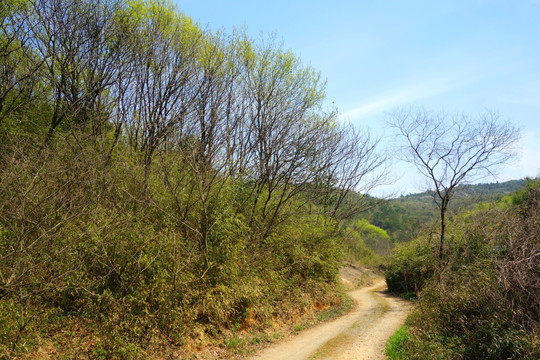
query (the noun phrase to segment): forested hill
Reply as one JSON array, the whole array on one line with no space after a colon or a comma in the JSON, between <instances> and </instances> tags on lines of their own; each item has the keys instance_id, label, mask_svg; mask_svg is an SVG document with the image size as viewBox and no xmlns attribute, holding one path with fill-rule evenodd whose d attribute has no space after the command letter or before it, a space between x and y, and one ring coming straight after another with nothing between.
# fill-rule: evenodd
<instances>
[{"instance_id":1,"label":"forested hill","mask_svg":"<svg viewBox=\"0 0 540 360\"><path fill-rule=\"evenodd\" d=\"M267 330L277 321L295 321L326 307L345 303L336 277L342 261L341 214L349 214L342 201L383 163L372 137L338 121L336 110L325 108L325 83L321 74L282 46L272 37L256 40L239 30L229 34L205 30L167 1L137 0L20 0L0 2L0 358L100 358L125 359L160 358L165 352L177 358L190 358L203 349L215 348L214 358L229 358L238 347L258 344L262 338L239 338L239 330Z\"/></svg>"},{"instance_id":2,"label":"forested hill","mask_svg":"<svg viewBox=\"0 0 540 360\"><path fill-rule=\"evenodd\" d=\"M401 242L408 241L415 237L422 226L438 218L438 209L434 201L433 193L428 191L419 193L411 194L384 201L378 205L365 212L363 216L373 224L387 231L394 242ZM478 184L462 186L458 187L455 197L452 202L450 209L451 214L464 209L469 209L478 203L495 201L524 187L526 182L525 179L502 182ZM374 204L381 200L371 199Z\"/></svg>"},{"instance_id":3,"label":"forested hill","mask_svg":"<svg viewBox=\"0 0 540 360\"><path fill-rule=\"evenodd\" d=\"M526 179L520 179L518 180L512 180L504 182L486 183L467 185L459 186L457 189L456 198L462 199L466 198L469 200L464 203L466 204L470 204L478 202L478 200L483 201L488 201L499 198L505 195L508 195L524 187L526 183ZM433 198L433 193L429 191L425 191L420 193L409 194L393 200L398 200L405 199L405 202L409 201L412 202L416 201L423 202L425 201L427 197Z\"/></svg>"}]
</instances>

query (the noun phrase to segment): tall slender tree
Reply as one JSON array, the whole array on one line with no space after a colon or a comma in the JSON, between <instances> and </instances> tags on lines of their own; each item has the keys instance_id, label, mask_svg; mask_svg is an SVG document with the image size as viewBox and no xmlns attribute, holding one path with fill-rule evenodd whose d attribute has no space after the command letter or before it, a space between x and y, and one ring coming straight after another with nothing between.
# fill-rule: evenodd
<instances>
[{"instance_id":1,"label":"tall slender tree","mask_svg":"<svg viewBox=\"0 0 540 360\"><path fill-rule=\"evenodd\" d=\"M439 209L440 219L438 258L441 273L444 267L444 258L446 237L447 213L450 202L459 189L458 186L493 174L499 166L510 160L514 155L514 147L520 136L519 130L509 121L504 119L497 113L488 111L476 117L472 117L461 114L451 114L431 111L421 108L409 107L394 112L389 123L403 140L403 158L414 165L419 172L430 181L434 191L435 201Z\"/></svg>"}]
</instances>

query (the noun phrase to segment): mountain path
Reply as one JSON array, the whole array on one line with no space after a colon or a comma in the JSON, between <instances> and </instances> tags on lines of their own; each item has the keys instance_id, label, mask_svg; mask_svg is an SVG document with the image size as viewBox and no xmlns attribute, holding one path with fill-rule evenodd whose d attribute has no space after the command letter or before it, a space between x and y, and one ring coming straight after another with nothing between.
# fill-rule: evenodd
<instances>
[{"instance_id":1,"label":"mountain path","mask_svg":"<svg viewBox=\"0 0 540 360\"><path fill-rule=\"evenodd\" d=\"M403 324L411 308L410 302L385 294L386 284L384 280L378 280L374 285L348 292L355 302L353 310L339 318L306 330L295 336L267 348L250 359L255 360L280 360L287 359L291 360L318 359L346 360L350 359L363 360L385 359L383 351L388 338ZM344 283L351 283L345 277Z\"/></svg>"}]
</instances>

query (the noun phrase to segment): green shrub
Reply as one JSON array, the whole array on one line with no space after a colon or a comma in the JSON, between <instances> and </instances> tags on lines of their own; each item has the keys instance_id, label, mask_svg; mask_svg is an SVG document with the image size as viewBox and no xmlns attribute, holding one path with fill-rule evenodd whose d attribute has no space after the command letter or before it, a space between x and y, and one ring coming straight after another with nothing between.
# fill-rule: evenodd
<instances>
[{"instance_id":1,"label":"green shrub","mask_svg":"<svg viewBox=\"0 0 540 360\"><path fill-rule=\"evenodd\" d=\"M403 344L402 352L407 359L536 359L540 357L540 323L538 319L540 291L539 279L540 260L536 255L540 247L540 224L538 220L540 212L540 197L537 184L527 188L525 193L518 194L519 199L514 206L509 206L507 200L501 205L479 207L473 211L465 212L454 218L448 232L450 239L443 270L439 274L438 280L425 283L419 299L419 308L408 318L409 336ZM415 258L414 252L409 249L395 256L393 267L389 269L390 275L403 280L403 271L413 264L416 269L419 263L410 260ZM422 246L416 244L411 247L422 253Z\"/></svg>"},{"instance_id":2,"label":"green shrub","mask_svg":"<svg viewBox=\"0 0 540 360\"><path fill-rule=\"evenodd\" d=\"M345 251L345 258L350 261L354 263L359 263L365 266L375 266L381 263L381 257L376 254L374 250L365 243L360 233L356 230L352 228L349 228L343 231L343 240Z\"/></svg>"},{"instance_id":3,"label":"green shrub","mask_svg":"<svg viewBox=\"0 0 540 360\"><path fill-rule=\"evenodd\" d=\"M435 252L434 245L430 244L429 239L425 237L420 237L410 242L396 246L388 264L385 276L389 291L400 294L420 291L434 275L436 261L434 256Z\"/></svg>"}]
</instances>

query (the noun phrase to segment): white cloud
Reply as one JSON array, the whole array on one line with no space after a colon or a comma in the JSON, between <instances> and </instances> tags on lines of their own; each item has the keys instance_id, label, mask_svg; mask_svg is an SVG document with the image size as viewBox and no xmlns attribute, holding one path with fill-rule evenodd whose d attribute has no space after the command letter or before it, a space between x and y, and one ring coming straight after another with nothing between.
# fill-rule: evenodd
<instances>
[{"instance_id":1,"label":"white cloud","mask_svg":"<svg viewBox=\"0 0 540 360\"><path fill-rule=\"evenodd\" d=\"M409 103L417 102L430 97L446 93L466 86L474 81L474 78L465 74L452 74L456 76L434 77L429 77L422 81L410 86L404 87L392 93L382 95L351 109L347 110L342 114L342 118L349 121L355 121L367 116L377 113L381 113L401 105Z\"/></svg>"},{"instance_id":2,"label":"white cloud","mask_svg":"<svg viewBox=\"0 0 540 360\"><path fill-rule=\"evenodd\" d=\"M397 94L396 95L373 100L372 102L366 103L359 106L355 108L349 110L340 115L341 117L347 120L355 120L374 113L380 112L393 107L403 102L404 95Z\"/></svg>"}]
</instances>

